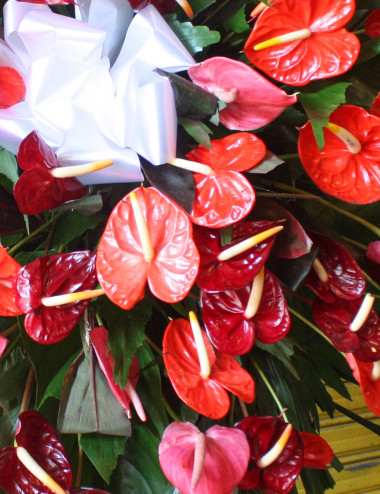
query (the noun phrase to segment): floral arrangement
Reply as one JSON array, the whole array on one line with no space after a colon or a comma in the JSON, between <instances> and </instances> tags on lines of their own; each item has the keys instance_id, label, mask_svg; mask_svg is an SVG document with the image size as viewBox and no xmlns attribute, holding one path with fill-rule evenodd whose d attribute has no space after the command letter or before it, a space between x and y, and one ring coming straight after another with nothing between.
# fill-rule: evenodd
<instances>
[{"instance_id":1,"label":"floral arrangement","mask_svg":"<svg viewBox=\"0 0 380 494\"><path fill-rule=\"evenodd\" d=\"M328 468L341 469L342 465L320 433L318 408L333 417L336 409L354 419L356 414L333 401L328 386L349 399L345 381L357 382L371 411L380 417L380 247L377 205L380 198L380 81L373 67L380 59L380 10L363 0L86 0L82 3L66 0L7 0L2 14L4 38L0 43L0 487L7 494L101 494L112 493L171 494L294 493L302 482L307 494L321 494L335 485ZM380 428L357 416L361 424L380 436Z\"/></svg>"}]
</instances>

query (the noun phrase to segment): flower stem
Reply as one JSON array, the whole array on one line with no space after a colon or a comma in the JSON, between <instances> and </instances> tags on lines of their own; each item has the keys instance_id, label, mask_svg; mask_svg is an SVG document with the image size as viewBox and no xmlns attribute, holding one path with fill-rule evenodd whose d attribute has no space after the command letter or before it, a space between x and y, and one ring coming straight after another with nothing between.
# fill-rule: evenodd
<instances>
[{"instance_id":1,"label":"flower stem","mask_svg":"<svg viewBox=\"0 0 380 494\"><path fill-rule=\"evenodd\" d=\"M163 355L162 351L154 342L149 336L145 335L145 338L147 342L156 352L157 353L161 356Z\"/></svg>"},{"instance_id":2,"label":"flower stem","mask_svg":"<svg viewBox=\"0 0 380 494\"><path fill-rule=\"evenodd\" d=\"M35 373L33 365L32 367L31 365L28 375L21 404L20 409L20 414L26 410L28 406L30 399L31 391L34 379Z\"/></svg>"},{"instance_id":3,"label":"flower stem","mask_svg":"<svg viewBox=\"0 0 380 494\"><path fill-rule=\"evenodd\" d=\"M181 418L176 414L167 401L164 395L162 393L161 398L161 400L168 414L174 421L181 422Z\"/></svg>"},{"instance_id":4,"label":"flower stem","mask_svg":"<svg viewBox=\"0 0 380 494\"><path fill-rule=\"evenodd\" d=\"M279 155L278 158L282 160L296 159L299 158L299 154L297 153L291 153L287 154Z\"/></svg>"},{"instance_id":5,"label":"flower stem","mask_svg":"<svg viewBox=\"0 0 380 494\"><path fill-rule=\"evenodd\" d=\"M16 323L10 327L2 332L2 336L6 337L10 335L17 329L19 328L18 323Z\"/></svg>"},{"instance_id":6,"label":"flower stem","mask_svg":"<svg viewBox=\"0 0 380 494\"><path fill-rule=\"evenodd\" d=\"M80 442L81 434L78 434L78 462L76 478L75 483L75 488L79 488L81 484L81 480L83 464L83 449L80 444Z\"/></svg>"},{"instance_id":7,"label":"flower stem","mask_svg":"<svg viewBox=\"0 0 380 494\"><path fill-rule=\"evenodd\" d=\"M333 346L334 346L332 342L317 326L310 322L310 321L295 310L288 306L288 310L299 319L316 332L321 336L329 343Z\"/></svg>"}]
</instances>

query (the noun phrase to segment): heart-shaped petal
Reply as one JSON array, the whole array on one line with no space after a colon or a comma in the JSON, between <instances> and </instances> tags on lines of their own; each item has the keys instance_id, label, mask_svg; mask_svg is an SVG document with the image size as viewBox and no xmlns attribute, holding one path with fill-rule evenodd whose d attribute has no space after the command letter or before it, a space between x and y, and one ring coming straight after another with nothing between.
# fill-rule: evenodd
<instances>
[{"instance_id":1,"label":"heart-shaped petal","mask_svg":"<svg viewBox=\"0 0 380 494\"><path fill-rule=\"evenodd\" d=\"M352 370L355 378L359 383L365 401L369 409L378 416L380 416L380 378L377 376L373 376L374 365L379 365L379 362L363 362L359 360L351 353L346 353L346 359Z\"/></svg>"},{"instance_id":2,"label":"heart-shaped petal","mask_svg":"<svg viewBox=\"0 0 380 494\"><path fill-rule=\"evenodd\" d=\"M23 100L26 92L25 84L22 78L16 70L10 67L2 66L0 68L0 109L5 109L10 107L18 103Z\"/></svg>"},{"instance_id":3,"label":"heart-shaped petal","mask_svg":"<svg viewBox=\"0 0 380 494\"><path fill-rule=\"evenodd\" d=\"M301 438L304 448L304 467L318 469L326 469L328 464L333 460L334 454L332 450L325 440L321 437L316 434L305 432L299 431L298 433Z\"/></svg>"},{"instance_id":4,"label":"heart-shaped petal","mask_svg":"<svg viewBox=\"0 0 380 494\"><path fill-rule=\"evenodd\" d=\"M20 315L22 312L16 304L15 297L12 287L14 278L21 267L21 265L14 260L11 256L9 256L6 249L0 245L0 287L1 291L0 306L0 316L5 317Z\"/></svg>"}]
</instances>

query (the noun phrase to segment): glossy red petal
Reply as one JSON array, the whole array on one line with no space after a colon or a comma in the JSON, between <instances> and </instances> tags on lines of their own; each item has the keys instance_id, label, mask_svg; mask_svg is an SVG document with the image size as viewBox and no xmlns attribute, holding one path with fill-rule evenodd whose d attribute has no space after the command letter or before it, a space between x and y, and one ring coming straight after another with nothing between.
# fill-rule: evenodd
<instances>
[{"instance_id":1,"label":"glossy red petal","mask_svg":"<svg viewBox=\"0 0 380 494\"><path fill-rule=\"evenodd\" d=\"M287 425L281 417L277 418L260 416L255 417L248 417L239 422L236 427L244 431L247 436L250 447L251 459L246 475L238 487L245 490L256 489L263 490L270 493L275 492L279 494L288 494L294 486L297 478L301 471L303 466L303 444L297 432L293 429L283 451L277 459L267 467L262 469L257 466L256 462L270 450L278 440Z\"/></svg>"},{"instance_id":2,"label":"glossy red petal","mask_svg":"<svg viewBox=\"0 0 380 494\"><path fill-rule=\"evenodd\" d=\"M0 109L5 109L10 107L18 103L23 100L26 92L25 84L22 78L16 70L10 67L2 66L0 68Z\"/></svg>"},{"instance_id":3,"label":"glossy red petal","mask_svg":"<svg viewBox=\"0 0 380 494\"><path fill-rule=\"evenodd\" d=\"M355 0L329 0L322 3L308 0L276 0L273 8L267 9L260 15L246 44L244 51L251 62L260 69L275 79L291 85L304 85L313 80L336 76L345 72L354 64L359 54L360 44L357 37L341 27L351 19L355 9ZM312 33L309 38L288 42L260 50L254 51L254 46L270 39L304 29L309 29Z\"/></svg>"},{"instance_id":4,"label":"glossy red petal","mask_svg":"<svg viewBox=\"0 0 380 494\"><path fill-rule=\"evenodd\" d=\"M218 261L217 257L221 251L252 236L276 226L275 222L264 220L261 221L243 222L232 225L232 243L222 247L221 242L221 231L215 229L197 228L194 232L194 238L199 250L201 258L199 273L196 282L201 289L207 291L221 291L242 288L250 283L259 271L268 258L274 242L274 237L271 237L245 252L227 261Z\"/></svg>"},{"instance_id":5,"label":"glossy red petal","mask_svg":"<svg viewBox=\"0 0 380 494\"><path fill-rule=\"evenodd\" d=\"M334 303L328 303L320 299L316 299L312 308L312 314L315 321L324 334L331 340L336 348L340 351L353 353L357 359L368 362L372 362L380 359L380 318L372 308L368 317L362 327L357 332L352 332L349 327L361 305L362 299L350 301L335 297Z\"/></svg>"},{"instance_id":6,"label":"glossy red petal","mask_svg":"<svg viewBox=\"0 0 380 494\"><path fill-rule=\"evenodd\" d=\"M300 431L298 433L301 438L304 448L304 467L318 469L326 469L328 464L333 460L334 454L332 450L326 441L321 437L316 434L305 432Z\"/></svg>"},{"instance_id":7,"label":"glossy red petal","mask_svg":"<svg viewBox=\"0 0 380 494\"><path fill-rule=\"evenodd\" d=\"M165 475L172 484L184 494L229 494L239 483L247 469L249 458L249 447L245 434L241 431L227 427L213 426L205 432L205 455L203 469L199 483L196 488L191 488L191 482L194 465L194 455L197 438L201 433L192 423L175 422L167 426L159 446L159 459L161 467Z\"/></svg>"},{"instance_id":8,"label":"glossy red petal","mask_svg":"<svg viewBox=\"0 0 380 494\"><path fill-rule=\"evenodd\" d=\"M66 451L53 427L36 411L30 410L20 414L15 439L18 446L24 447L33 458L65 491L69 491L72 484L72 471L68 460ZM0 451L0 486L9 494L51 494L51 490L42 483L18 460L15 448L9 447Z\"/></svg>"},{"instance_id":9,"label":"glossy red petal","mask_svg":"<svg viewBox=\"0 0 380 494\"><path fill-rule=\"evenodd\" d=\"M54 168L58 166L57 158L53 150L48 145L39 135L37 131L33 131L23 139L19 147L17 155L17 160L20 167L24 170L39 168L43 169L50 168Z\"/></svg>"},{"instance_id":10,"label":"glossy red petal","mask_svg":"<svg viewBox=\"0 0 380 494\"><path fill-rule=\"evenodd\" d=\"M213 419L218 419L223 417L228 413L230 402L226 389L236 394L246 401L253 402L254 394L254 384L251 377L238 363L233 357L213 350L204 331L204 336L212 370L209 378L203 379L200 375L200 367L196 348L189 321L182 319L171 321L165 332L163 342L163 357L169 378L177 394L186 404L200 413Z\"/></svg>"},{"instance_id":11,"label":"glossy red petal","mask_svg":"<svg viewBox=\"0 0 380 494\"><path fill-rule=\"evenodd\" d=\"M365 33L372 38L376 38L376 37L380 36L380 9L374 9L369 15L365 23Z\"/></svg>"},{"instance_id":12,"label":"glossy red petal","mask_svg":"<svg viewBox=\"0 0 380 494\"><path fill-rule=\"evenodd\" d=\"M14 278L21 267L21 265L14 260L11 256L9 256L6 249L0 245L0 288L1 292L0 305L0 316L5 317L9 317L22 314L22 312L16 304L15 297L12 287Z\"/></svg>"},{"instance_id":13,"label":"glossy red petal","mask_svg":"<svg viewBox=\"0 0 380 494\"><path fill-rule=\"evenodd\" d=\"M116 304L124 309L130 309L140 300L144 297L146 281L154 295L165 302L174 303L183 299L192 287L198 272L199 256L197 249L192 239L192 225L186 213L172 201L154 188L140 188L135 190L146 221L154 250L154 259L149 262L145 262L129 195L125 196L112 211L98 247L97 268L99 280L108 297Z\"/></svg>"},{"instance_id":14,"label":"glossy red petal","mask_svg":"<svg viewBox=\"0 0 380 494\"><path fill-rule=\"evenodd\" d=\"M360 141L361 149L357 154L351 153L341 139L328 130L324 128L325 144L321 153L318 148L311 126L310 121L301 129L298 144L300 159L307 173L321 190L344 201L360 204L370 203L380 199L380 118L370 114L364 109L350 105L343 105L330 115L330 122L339 125L347 130Z\"/></svg>"},{"instance_id":15,"label":"glossy red petal","mask_svg":"<svg viewBox=\"0 0 380 494\"><path fill-rule=\"evenodd\" d=\"M95 254L89 251L81 251L72 253L52 255L40 258L21 268L14 280L13 287L17 304L21 311L26 314L24 322L25 328L29 336L39 343L48 344L59 342L69 334L78 322L90 300L79 301L57 307L46 307L41 304L41 298L94 289L96 283L95 260Z\"/></svg>"},{"instance_id":16,"label":"glossy red petal","mask_svg":"<svg viewBox=\"0 0 380 494\"><path fill-rule=\"evenodd\" d=\"M332 238L320 233L313 231L308 231L308 234L318 248L318 258L325 270L328 276L328 282L322 282L313 270L308 275L303 282L321 298L328 302L334 300L330 290L337 296L349 300L355 300L363 295L366 288L366 280L358 264L348 250L339 242Z\"/></svg>"},{"instance_id":17,"label":"glossy red petal","mask_svg":"<svg viewBox=\"0 0 380 494\"><path fill-rule=\"evenodd\" d=\"M288 95L248 65L239 61L222 57L213 57L193 66L188 69L189 75L193 82L215 95L220 99L226 98L233 91L237 91L236 98L232 101L227 101L227 107L220 111L219 115L221 123L229 129L236 130L254 130L268 124L278 117L285 108L296 103L297 95Z\"/></svg>"},{"instance_id":18,"label":"glossy red petal","mask_svg":"<svg viewBox=\"0 0 380 494\"><path fill-rule=\"evenodd\" d=\"M265 269L264 288L259 308L253 319L247 319L244 315L248 302L251 289L251 285L236 291L229 290L222 292L206 292L202 291L200 301L203 321L209 337L213 345L220 351L233 355L240 355L246 353L252 348L255 336L263 343L273 343L283 338L290 329L290 318L285 297L280 284L273 274Z\"/></svg>"},{"instance_id":19,"label":"glossy red petal","mask_svg":"<svg viewBox=\"0 0 380 494\"><path fill-rule=\"evenodd\" d=\"M175 0L128 0L134 10L141 10L149 4L153 4L162 15L167 14L173 11L176 5Z\"/></svg>"},{"instance_id":20,"label":"glossy red petal","mask_svg":"<svg viewBox=\"0 0 380 494\"><path fill-rule=\"evenodd\" d=\"M356 359L352 353L346 353L346 359L353 371L353 375L360 385L363 396L368 407L372 412L378 416L380 416L380 379L375 380L371 377L374 363L370 362L363 362Z\"/></svg>"}]
</instances>

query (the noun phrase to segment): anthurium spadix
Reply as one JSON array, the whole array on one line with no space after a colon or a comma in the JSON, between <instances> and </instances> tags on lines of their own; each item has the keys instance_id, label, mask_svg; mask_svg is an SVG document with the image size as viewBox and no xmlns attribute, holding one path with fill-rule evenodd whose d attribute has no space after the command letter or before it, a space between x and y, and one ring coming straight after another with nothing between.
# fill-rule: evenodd
<instances>
[{"instance_id":1,"label":"anthurium spadix","mask_svg":"<svg viewBox=\"0 0 380 494\"><path fill-rule=\"evenodd\" d=\"M82 183L102 183L142 181L138 154L157 166L175 157L177 122L173 92L169 80L153 72L157 67L169 72L187 69L194 61L153 5L148 5L135 15L131 6L124 0L110 0L106 2L93 1L76 7L76 19L54 13L47 6L15 1L7 2L4 11L5 43L2 47L4 64L18 71L23 79L28 73L25 100L5 110L0 110L0 144L15 154L22 139L32 131L37 130L41 136L56 152L60 165L75 165L102 160L113 160L114 166L81 178Z\"/></svg>"},{"instance_id":2,"label":"anthurium spadix","mask_svg":"<svg viewBox=\"0 0 380 494\"><path fill-rule=\"evenodd\" d=\"M209 428L204 434L192 423L174 422L166 428L159 446L159 459L162 470L170 482L183 494L230 494L234 488L238 485L246 472L250 455L248 442L244 433L237 429L217 425Z\"/></svg>"}]
</instances>

